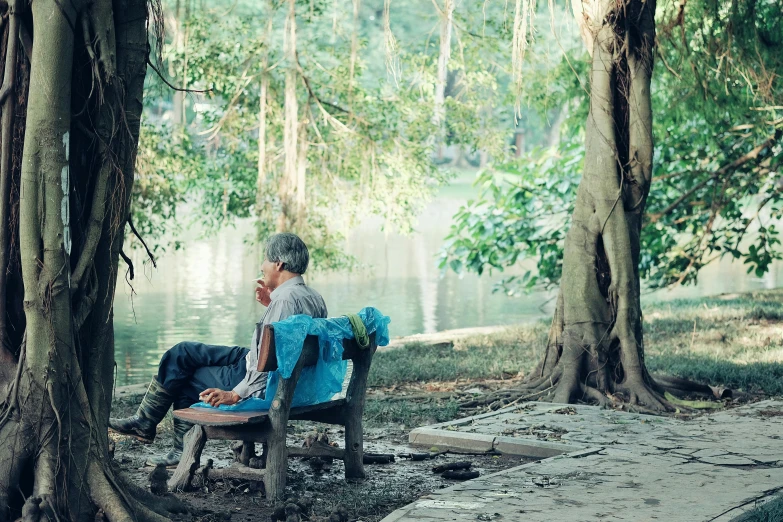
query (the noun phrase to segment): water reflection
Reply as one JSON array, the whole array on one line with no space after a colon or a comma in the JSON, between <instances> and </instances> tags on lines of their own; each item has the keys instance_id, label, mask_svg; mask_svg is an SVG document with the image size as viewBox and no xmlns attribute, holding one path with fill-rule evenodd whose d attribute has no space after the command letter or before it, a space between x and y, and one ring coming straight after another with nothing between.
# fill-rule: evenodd
<instances>
[{"instance_id":1,"label":"water reflection","mask_svg":"<svg viewBox=\"0 0 783 522\"><path fill-rule=\"evenodd\" d=\"M374 306L392 317L391 334L395 336L465 327L516 323L533 320L551 313L554 302L551 293L542 292L515 299L491 292L493 277L471 275L460 278L450 272L442 279L435 263L435 256L447 232L453 214L472 192L468 184L456 185L444 190L426 209L420 219L417 233L410 237L380 233L380 220L368 219L350 233L346 249L369 267L353 273L307 273L308 283L323 294L332 316L355 312L367 305ZM116 355L118 365L117 385L145 382L151 378L164 351L181 340L198 340L216 344L245 345L249 343L253 326L263 312L263 307L255 302L253 280L259 274L258 248L243 241L251 234L251 223L240 223L237 228L224 231L214 237L200 240L194 231L182 239L187 248L160 259L157 271L144 263L144 272L133 284L134 294L123 280L119 283L115 303ZM726 260L709 266L701 273L699 285L645 295L644 300L661 300L776 287L783 278L783 265L778 262L764 279L750 278L741 264ZM142 266L145 258L136 252L133 260L136 267Z\"/></svg>"}]
</instances>

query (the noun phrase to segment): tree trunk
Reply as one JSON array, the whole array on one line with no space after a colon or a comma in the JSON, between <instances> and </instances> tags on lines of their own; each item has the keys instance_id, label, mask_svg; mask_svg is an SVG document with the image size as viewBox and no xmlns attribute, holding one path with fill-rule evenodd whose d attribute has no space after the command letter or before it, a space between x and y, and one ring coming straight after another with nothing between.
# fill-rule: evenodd
<instances>
[{"instance_id":1,"label":"tree trunk","mask_svg":"<svg viewBox=\"0 0 783 522\"><path fill-rule=\"evenodd\" d=\"M441 14L441 22L439 55L437 65L437 74L435 84L433 116L432 121L442 139L442 128L445 118L445 97L448 75L448 69L451 51L451 37L453 21L454 0L444 0L443 10ZM438 145L443 146L440 142Z\"/></svg>"},{"instance_id":2,"label":"tree trunk","mask_svg":"<svg viewBox=\"0 0 783 522\"><path fill-rule=\"evenodd\" d=\"M296 222L296 197L298 174L298 163L297 159L298 147L299 112L297 100L296 85L298 79L296 51L296 25L295 0L288 0L289 7L285 24L285 55L287 63L287 68L285 76L284 103L285 120L284 125L284 171L279 188L279 195L281 206L281 213L278 220L277 232L289 231Z\"/></svg>"},{"instance_id":3,"label":"tree trunk","mask_svg":"<svg viewBox=\"0 0 783 522\"><path fill-rule=\"evenodd\" d=\"M655 34L654 17L655 3L641 0L626 0L622 3L583 2L579 19L587 27L583 34L589 34L588 48L592 51L590 110L586 127L586 150L584 174L579 187L571 227L566 238L560 293L545 355L536 371L528 379L524 392L531 396L546 396L557 402L589 401L598 403L627 402L653 411L671 408L659 393L663 390L651 379L645 367L638 267L642 218L651 180L653 146L650 90Z\"/></svg>"},{"instance_id":4,"label":"tree trunk","mask_svg":"<svg viewBox=\"0 0 783 522\"><path fill-rule=\"evenodd\" d=\"M8 324L2 335L14 340L13 331L24 330L24 341L11 346L12 359L3 366L14 377L0 392L0 521L18 519L24 506L25 520L94 520L99 508L111 520L164 520L160 505L141 505L142 492L126 493L109 461L107 427L113 384L114 355L112 309L119 255L127 221L141 114L148 48L146 0L97 0L92 2L37 0L31 4L16 2L10 9L10 18L31 19L33 44L14 56L11 43L19 40L19 24L7 24L5 68L16 67L16 83L12 87L13 113L4 105L3 122L14 113L13 129L2 128L2 151L10 147L10 168L4 172L19 186L10 192L11 234L19 241L0 245L7 259L18 259L0 279L8 292L8 303L23 307L25 317ZM24 289L12 292L8 280L21 276Z\"/></svg>"}]
</instances>

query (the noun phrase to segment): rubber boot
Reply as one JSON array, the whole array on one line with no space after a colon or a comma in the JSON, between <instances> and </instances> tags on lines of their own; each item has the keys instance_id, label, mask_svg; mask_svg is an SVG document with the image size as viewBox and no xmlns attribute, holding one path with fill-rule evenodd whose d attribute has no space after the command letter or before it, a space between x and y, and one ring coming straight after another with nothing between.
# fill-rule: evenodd
<instances>
[{"instance_id":1,"label":"rubber boot","mask_svg":"<svg viewBox=\"0 0 783 522\"><path fill-rule=\"evenodd\" d=\"M155 466L162 464L168 467L174 467L178 465L181 459L184 445L184 436L194 425L177 418L173 418L173 447L165 456L151 457L146 461L146 465L151 466Z\"/></svg>"},{"instance_id":2,"label":"rubber boot","mask_svg":"<svg viewBox=\"0 0 783 522\"><path fill-rule=\"evenodd\" d=\"M129 435L144 443L152 443L156 435L156 427L164 417L171 406L174 398L157 380L153 378L143 399L135 414L130 417L122 419L109 418L109 428L115 432L125 435Z\"/></svg>"}]
</instances>

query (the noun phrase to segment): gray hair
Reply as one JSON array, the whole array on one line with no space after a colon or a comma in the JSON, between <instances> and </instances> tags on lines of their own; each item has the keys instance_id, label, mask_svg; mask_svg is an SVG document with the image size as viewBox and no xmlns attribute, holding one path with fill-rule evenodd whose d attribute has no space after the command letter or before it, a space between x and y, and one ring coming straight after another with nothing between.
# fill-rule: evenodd
<instances>
[{"instance_id":1,"label":"gray hair","mask_svg":"<svg viewBox=\"0 0 783 522\"><path fill-rule=\"evenodd\" d=\"M266 259L273 263L283 262L283 269L298 274L304 274L309 264L309 252L306 245L297 235L290 233L277 233L268 238L266 243L265 254Z\"/></svg>"}]
</instances>

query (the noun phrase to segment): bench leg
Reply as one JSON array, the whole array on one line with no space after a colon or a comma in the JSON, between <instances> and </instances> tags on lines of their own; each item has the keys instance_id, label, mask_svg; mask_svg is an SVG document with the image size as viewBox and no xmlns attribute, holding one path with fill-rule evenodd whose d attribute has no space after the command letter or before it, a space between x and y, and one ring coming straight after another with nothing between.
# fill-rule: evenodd
<instances>
[{"instance_id":1,"label":"bench leg","mask_svg":"<svg viewBox=\"0 0 783 522\"><path fill-rule=\"evenodd\" d=\"M168 482L169 491L184 491L188 489L193 478L195 471L199 467L201 454L207 440L206 434L203 427L199 425L195 425L184 435L184 445L181 460L174 473Z\"/></svg>"},{"instance_id":2,"label":"bench leg","mask_svg":"<svg viewBox=\"0 0 783 522\"><path fill-rule=\"evenodd\" d=\"M287 451L285 433L281 439L277 432L268 441L268 446L266 466L265 470L266 474L264 483L266 491L266 495L267 499L282 499L284 495L287 471Z\"/></svg>"},{"instance_id":3,"label":"bench leg","mask_svg":"<svg viewBox=\"0 0 783 522\"><path fill-rule=\"evenodd\" d=\"M366 478L363 463L363 442L362 409L354 408L349 408L346 416L345 431L345 452L344 456L345 474L346 478L353 479L362 479Z\"/></svg>"},{"instance_id":4,"label":"bench leg","mask_svg":"<svg viewBox=\"0 0 783 522\"><path fill-rule=\"evenodd\" d=\"M277 500L283 498L286 484L288 450L286 446L287 428L290 411L295 389L305 360L300 357L288 379L281 378L278 383L278 389L269 409L268 416L271 427L267 442L268 446L266 464L266 478L264 483L267 499L273 499Z\"/></svg>"},{"instance_id":5,"label":"bench leg","mask_svg":"<svg viewBox=\"0 0 783 522\"><path fill-rule=\"evenodd\" d=\"M345 468L345 475L347 479L365 479L366 475L363 464L363 417L367 380L374 348L369 349L353 360L353 373L346 396L346 402L343 412L345 427L346 444L344 460Z\"/></svg>"}]
</instances>

